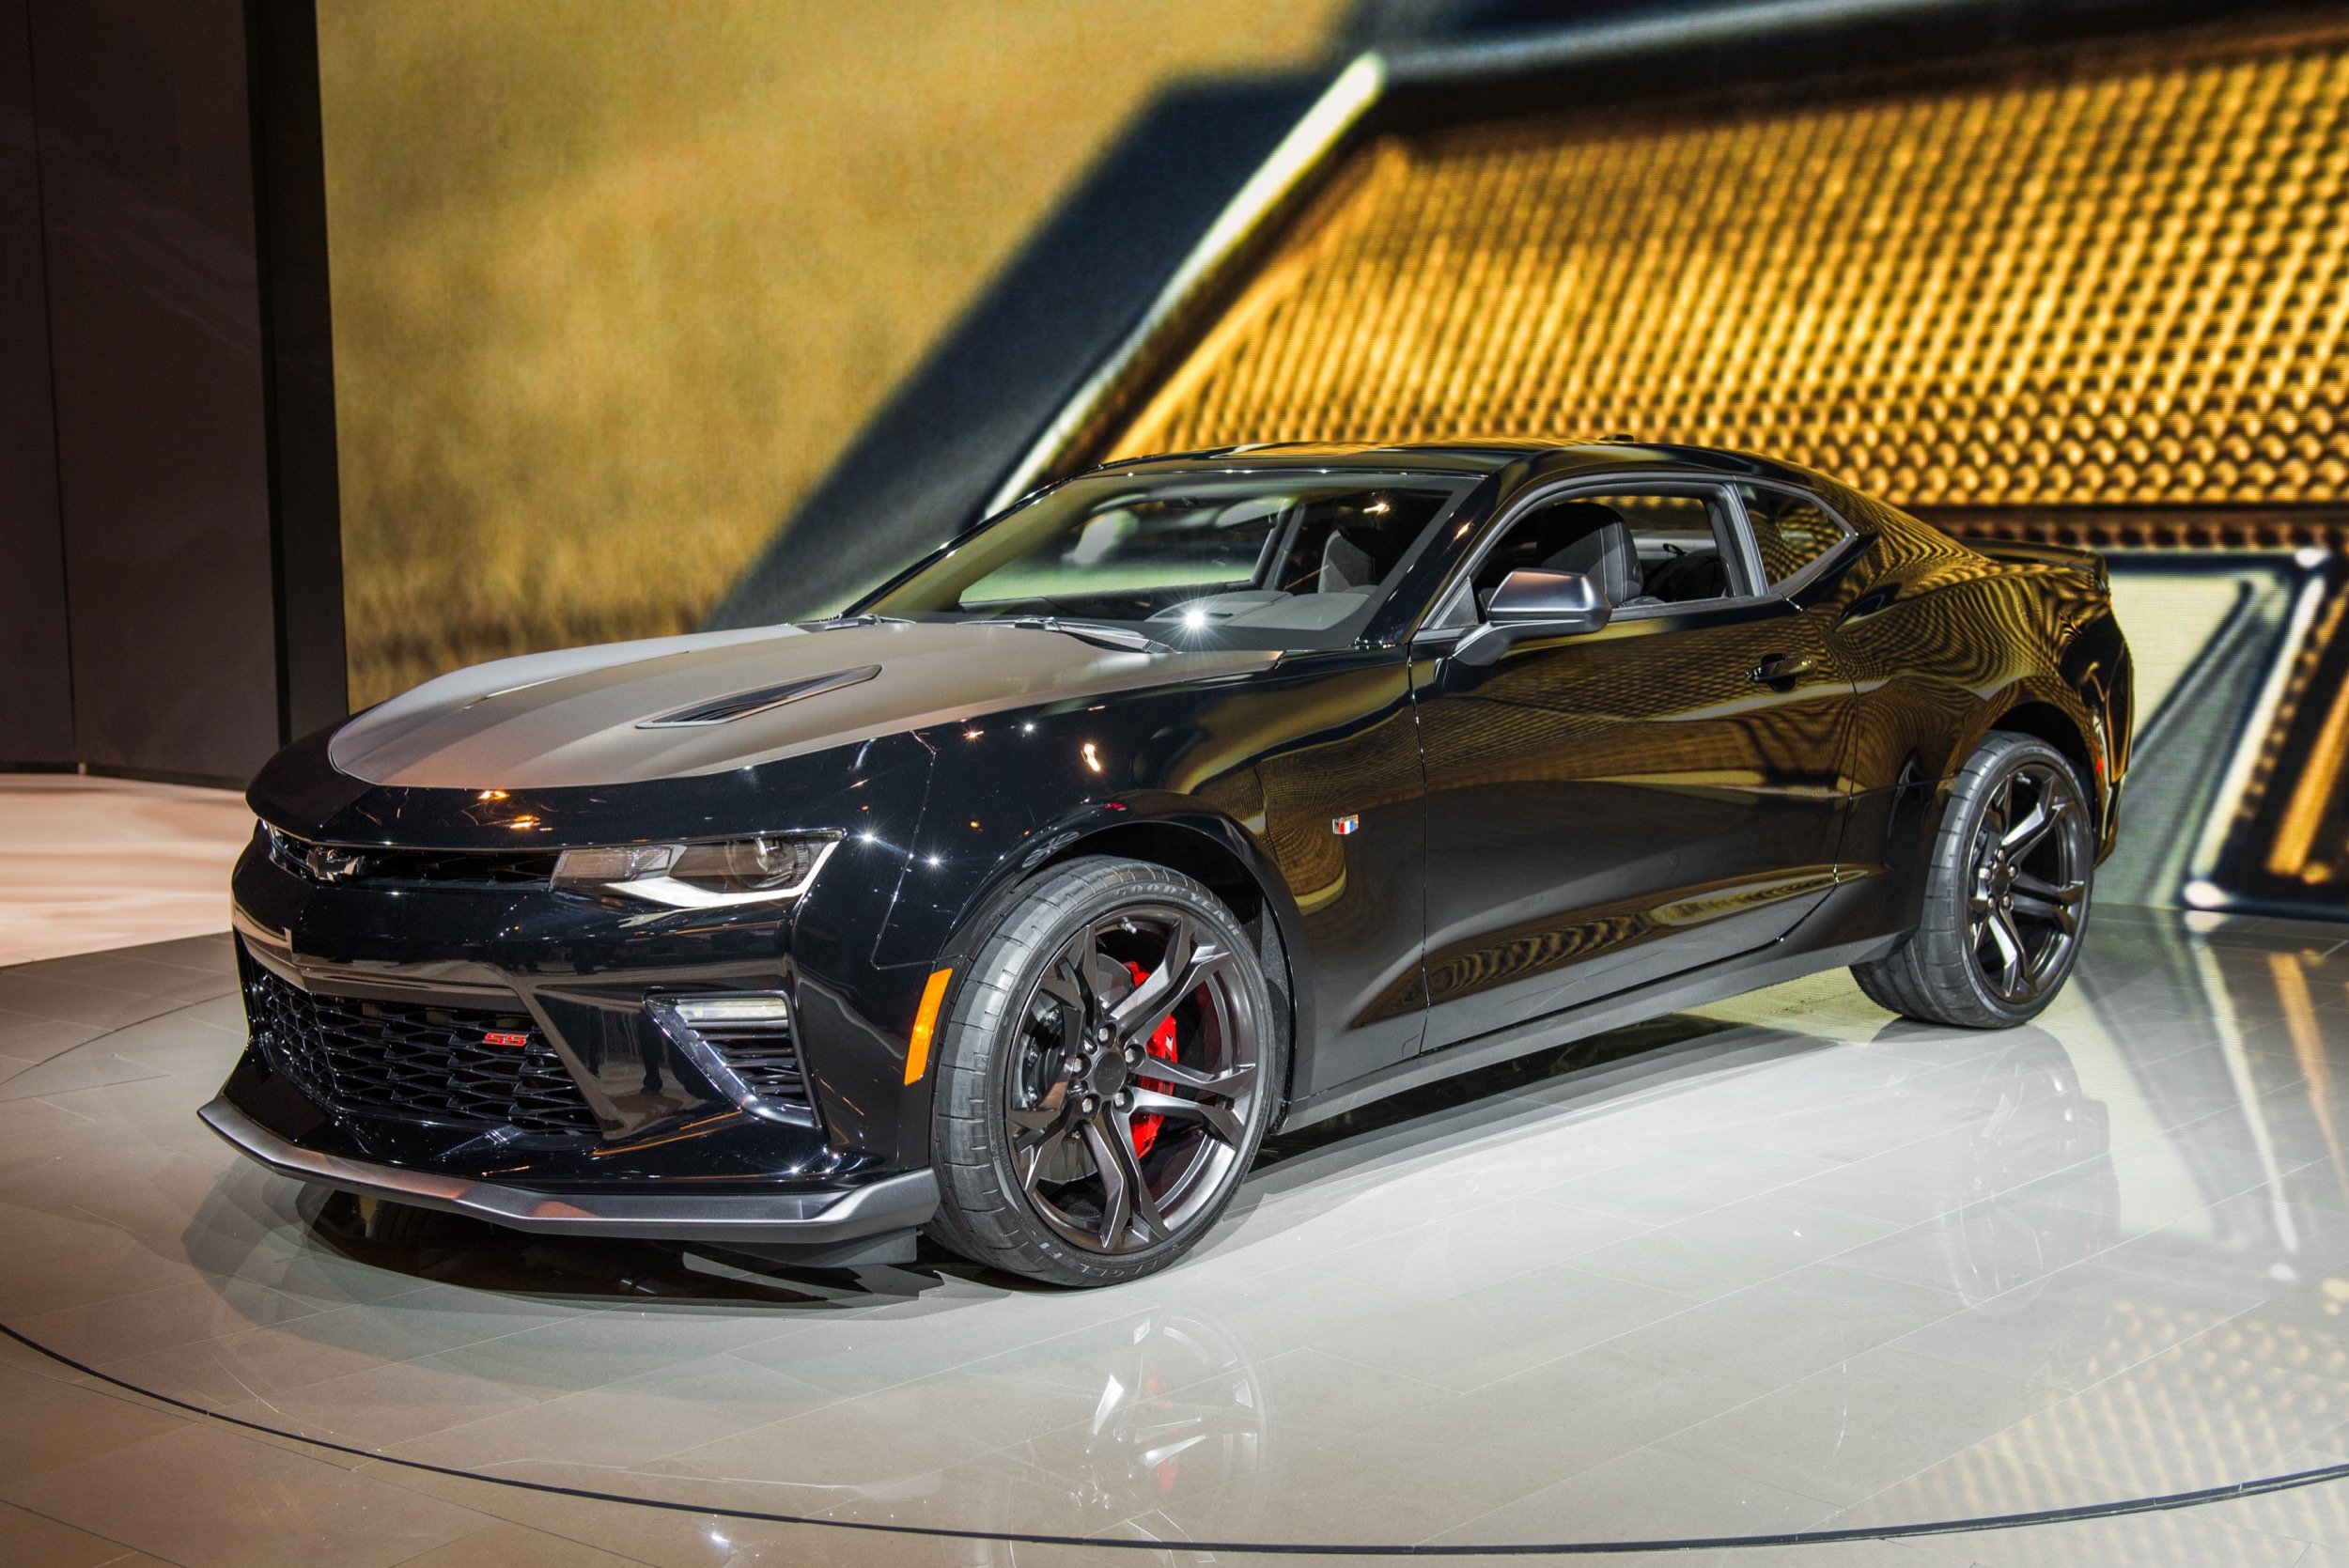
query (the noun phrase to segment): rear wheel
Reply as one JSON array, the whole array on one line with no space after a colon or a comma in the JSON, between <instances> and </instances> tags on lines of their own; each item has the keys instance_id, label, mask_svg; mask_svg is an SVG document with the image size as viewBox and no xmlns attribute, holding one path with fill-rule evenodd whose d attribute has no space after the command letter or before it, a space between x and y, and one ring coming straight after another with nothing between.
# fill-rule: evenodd
<instances>
[{"instance_id":1,"label":"rear wheel","mask_svg":"<svg viewBox=\"0 0 2349 1568\"><path fill-rule=\"evenodd\" d=\"M980 948L942 1030L932 1123L941 1201L932 1237L972 1260L1050 1283L1088 1286L1136 1278L1167 1265L1196 1243L1230 1202L1267 1129L1283 1068L1269 990L1248 933L1206 888L1183 875L1140 862L1086 858L1044 876L1005 914Z\"/></svg>"},{"instance_id":2,"label":"rear wheel","mask_svg":"<svg viewBox=\"0 0 2349 1568\"><path fill-rule=\"evenodd\" d=\"M2084 790L2069 760L2052 747L2030 737L2001 733L1991 736L1955 780L1944 822L1932 847L1922 919L1908 942L1884 959L1853 967L1854 976L1869 997L1889 1009L1921 1020L1967 1027L1996 1028L2019 1024L2039 1013L2060 990L2075 966L2091 903L2095 838Z\"/></svg>"}]
</instances>

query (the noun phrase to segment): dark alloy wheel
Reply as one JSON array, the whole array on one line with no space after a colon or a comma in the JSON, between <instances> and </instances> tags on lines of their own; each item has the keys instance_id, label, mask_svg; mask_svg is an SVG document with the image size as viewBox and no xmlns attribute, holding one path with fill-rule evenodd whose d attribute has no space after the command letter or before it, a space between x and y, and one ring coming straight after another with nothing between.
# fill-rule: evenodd
<instances>
[{"instance_id":1,"label":"dark alloy wheel","mask_svg":"<svg viewBox=\"0 0 2349 1568\"><path fill-rule=\"evenodd\" d=\"M2005 1027L2036 1016L2059 991L2076 963L2090 908L2094 864L2095 827L2078 775L2063 753L2030 736L1992 734L1954 781L1946 815L1932 848L1922 921L1907 943L1884 959L1853 968L1861 988L1882 1006L1922 1020L1971 1027Z\"/></svg>"},{"instance_id":2,"label":"dark alloy wheel","mask_svg":"<svg viewBox=\"0 0 2349 1568\"><path fill-rule=\"evenodd\" d=\"M2085 813L2068 764L2030 758L2000 773L1974 833L1968 895L1968 935L1976 970L1985 986L2010 1007L2031 1007L2068 973L2081 929L2092 854L2083 831Z\"/></svg>"},{"instance_id":3,"label":"dark alloy wheel","mask_svg":"<svg viewBox=\"0 0 2349 1568\"><path fill-rule=\"evenodd\" d=\"M1057 1284L1101 1283L1142 1275L1170 1263L1203 1234L1235 1192L1268 1123L1281 1063L1269 993L1251 936L1207 889L1184 876L1142 862L1085 859L1048 874L1013 906L981 950L943 1032L934 1118L942 1194L936 1237L972 1259Z\"/></svg>"}]
</instances>

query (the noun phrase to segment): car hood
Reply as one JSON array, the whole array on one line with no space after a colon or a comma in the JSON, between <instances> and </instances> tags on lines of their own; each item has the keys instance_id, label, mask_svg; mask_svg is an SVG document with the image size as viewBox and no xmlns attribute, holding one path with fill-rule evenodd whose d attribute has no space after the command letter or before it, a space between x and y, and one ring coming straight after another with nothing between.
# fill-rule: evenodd
<instances>
[{"instance_id":1,"label":"car hood","mask_svg":"<svg viewBox=\"0 0 2349 1568\"><path fill-rule=\"evenodd\" d=\"M432 680L352 719L333 736L328 756L337 771L382 786L512 790L625 784L719 772L884 735L1029 706L1263 669L1280 657L1268 651L1140 653L1103 646L1066 632L998 624L884 624L786 626L681 636L526 656L472 667Z\"/></svg>"}]
</instances>

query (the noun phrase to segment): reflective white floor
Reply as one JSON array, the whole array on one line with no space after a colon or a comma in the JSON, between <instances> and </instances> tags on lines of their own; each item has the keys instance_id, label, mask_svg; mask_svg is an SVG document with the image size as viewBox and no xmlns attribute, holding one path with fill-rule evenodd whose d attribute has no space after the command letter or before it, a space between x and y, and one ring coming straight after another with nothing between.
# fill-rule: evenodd
<instances>
[{"instance_id":1,"label":"reflective white floor","mask_svg":"<svg viewBox=\"0 0 2349 1568\"><path fill-rule=\"evenodd\" d=\"M0 970L0 1323L132 1386L360 1452L248 1432L149 1402L0 1340L0 1561L470 1563L595 1560L987 1563L1202 1561L1198 1555L868 1534L692 1513L709 1506L972 1530L1178 1541L1489 1544L1670 1540L1884 1527L2168 1494L2349 1460L2349 928L2232 922L2196 934L2172 914L2101 908L2081 976L2038 1029L1976 1035L1895 1023L1835 974L1669 1020L1390 1110L1377 1125L1283 1140L1208 1246L1171 1274L1123 1290L1055 1295L946 1265L839 1276L763 1274L654 1246L550 1244L455 1225L419 1252L371 1251L316 1199L236 1159L194 1120L241 1043L225 937ZM2150 1515L1909 1540L1671 1554L1670 1563L2327 1563L2349 1551L2349 1486L2337 1483ZM374 1455L688 1505L680 1512L556 1497L402 1467Z\"/></svg>"}]
</instances>

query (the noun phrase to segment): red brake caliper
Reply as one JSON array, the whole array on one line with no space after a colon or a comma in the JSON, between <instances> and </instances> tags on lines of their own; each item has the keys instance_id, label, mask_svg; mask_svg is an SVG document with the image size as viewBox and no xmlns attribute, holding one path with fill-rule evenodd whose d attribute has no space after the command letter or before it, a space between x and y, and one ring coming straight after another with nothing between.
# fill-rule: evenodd
<instances>
[{"instance_id":1,"label":"red brake caliper","mask_svg":"<svg viewBox=\"0 0 2349 1568\"><path fill-rule=\"evenodd\" d=\"M1159 1134L1163 1119L1161 1115L1145 1113L1131 1116L1130 1125L1136 1156L1147 1154ZM1168 1061L1176 1060L1176 1027L1171 1014L1153 1032L1145 1047L1150 1056ZM1137 986L1147 978L1148 971L1140 966L1129 962L1127 967ZM1136 1083L1164 1092L1171 1092L1173 1086L1162 1081L1139 1077Z\"/></svg>"}]
</instances>

